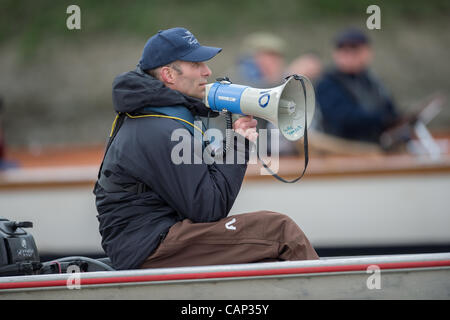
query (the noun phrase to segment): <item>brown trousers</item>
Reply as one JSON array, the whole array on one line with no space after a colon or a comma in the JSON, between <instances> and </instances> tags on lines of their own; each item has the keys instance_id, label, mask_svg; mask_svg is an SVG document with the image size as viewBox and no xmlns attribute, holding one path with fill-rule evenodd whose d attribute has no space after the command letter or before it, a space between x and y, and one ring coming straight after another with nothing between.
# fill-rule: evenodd
<instances>
[{"instance_id":1,"label":"brown trousers","mask_svg":"<svg viewBox=\"0 0 450 320\"><path fill-rule=\"evenodd\" d=\"M166 237L155 251L146 260L140 268L152 268L213 265L292 260L311 260L319 258L316 252L305 235L293 220L283 214L266 211L254 212L230 216L215 222L207 223L194 223L187 219L179 222L171 227Z\"/></svg>"}]
</instances>

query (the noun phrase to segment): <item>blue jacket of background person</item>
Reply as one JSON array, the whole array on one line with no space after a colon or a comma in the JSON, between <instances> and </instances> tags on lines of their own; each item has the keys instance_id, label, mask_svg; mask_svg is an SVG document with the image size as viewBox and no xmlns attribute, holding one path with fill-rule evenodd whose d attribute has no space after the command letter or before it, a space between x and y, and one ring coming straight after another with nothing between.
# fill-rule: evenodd
<instances>
[{"instance_id":1,"label":"blue jacket of background person","mask_svg":"<svg viewBox=\"0 0 450 320\"><path fill-rule=\"evenodd\" d=\"M367 70L356 75L343 73L335 69L326 71L317 84L316 89L317 101L322 114L322 125L324 132L333 135L347 139L378 143L381 133L396 122L398 117L393 101L384 88Z\"/></svg>"}]
</instances>

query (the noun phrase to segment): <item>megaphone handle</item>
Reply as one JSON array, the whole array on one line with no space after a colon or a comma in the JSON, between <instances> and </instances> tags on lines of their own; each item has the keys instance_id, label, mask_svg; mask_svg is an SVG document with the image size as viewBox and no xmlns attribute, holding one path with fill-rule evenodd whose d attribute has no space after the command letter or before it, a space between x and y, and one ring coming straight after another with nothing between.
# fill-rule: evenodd
<instances>
[{"instance_id":1,"label":"megaphone handle","mask_svg":"<svg viewBox=\"0 0 450 320\"><path fill-rule=\"evenodd\" d=\"M230 149L231 145L232 136L231 132L233 120L232 118L233 116L231 112L227 111L226 116L226 139L224 148L223 152L226 153Z\"/></svg>"},{"instance_id":2,"label":"megaphone handle","mask_svg":"<svg viewBox=\"0 0 450 320\"><path fill-rule=\"evenodd\" d=\"M300 81L301 84L303 89L305 104L305 116L304 139L304 157L305 155L304 167L303 171L300 176L292 180L287 180L281 177L270 169L259 156L258 152L257 154L258 158L269 173L278 180L285 183L294 183L301 179L304 175L306 171L309 160L308 147L308 143L307 120L307 111L306 104L307 106L306 88L303 79L297 75L291 75L295 78L293 79ZM292 76L288 76L290 77L286 77L286 80L287 79Z\"/></svg>"}]
</instances>

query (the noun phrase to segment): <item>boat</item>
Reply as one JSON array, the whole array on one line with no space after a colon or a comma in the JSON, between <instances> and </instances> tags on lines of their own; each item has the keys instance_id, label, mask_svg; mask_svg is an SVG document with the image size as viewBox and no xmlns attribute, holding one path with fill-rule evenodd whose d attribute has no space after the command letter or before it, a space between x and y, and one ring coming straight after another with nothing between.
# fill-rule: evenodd
<instances>
[{"instance_id":1,"label":"boat","mask_svg":"<svg viewBox=\"0 0 450 320\"><path fill-rule=\"evenodd\" d=\"M6 277L0 277L0 299L109 299L190 300L194 306L194 300L263 300L334 299L450 299L450 253L434 253L432 254L418 254L363 256L320 258L320 260L272 262L262 263L150 269L115 271L106 271ZM231 302L224 302L216 312L228 313L232 311ZM171 312L182 312L182 309Z\"/></svg>"},{"instance_id":2,"label":"boat","mask_svg":"<svg viewBox=\"0 0 450 320\"><path fill-rule=\"evenodd\" d=\"M282 212L294 219L305 232L321 258L314 261L289 261L232 265L200 266L138 270L115 270L0 277L0 299L257 299L278 300L315 299L448 299L450 295L450 211L450 198L447 194L450 187L450 154L442 154L439 159L402 154L358 154L327 157L312 157L306 174L299 184L282 184L264 171L259 162L250 164L239 196L231 211L230 215L263 209ZM34 222L34 227L29 231L34 237L42 259L75 255L104 257L96 217L95 200L92 191L103 154L103 145L91 148L49 149L40 152L16 154L23 166L0 173L0 204L3 216L10 220ZM302 171L303 157L283 157L271 164L278 168L278 174L288 179L296 177Z\"/></svg>"}]
</instances>

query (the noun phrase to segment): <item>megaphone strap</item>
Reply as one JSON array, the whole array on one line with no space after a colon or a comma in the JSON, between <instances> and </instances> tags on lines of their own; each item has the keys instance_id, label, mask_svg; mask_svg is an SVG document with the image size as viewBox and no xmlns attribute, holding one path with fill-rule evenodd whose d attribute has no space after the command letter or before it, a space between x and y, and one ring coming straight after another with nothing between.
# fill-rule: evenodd
<instances>
[{"instance_id":1,"label":"megaphone strap","mask_svg":"<svg viewBox=\"0 0 450 320\"><path fill-rule=\"evenodd\" d=\"M147 117L155 117L172 119L176 120L181 121L186 124L191 126L195 129L199 131L203 136L204 134L203 130L192 123L184 119L178 117L156 114L133 115L126 113L118 112L112 124L112 127L110 132L109 139L107 145L105 149L104 155L98 174L98 178L100 178L101 172L103 165L104 160L107 152L118 131L122 125L126 116L132 119Z\"/></svg>"},{"instance_id":2,"label":"megaphone strap","mask_svg":"<svg viewBox=\"0 0 450 320\"><path fill-rule=\"evenodd\" d=\"M105 158L111 144L117 134L118 131L122 125L124 121L125 115L124 113L118 112L113 122L109 138L100 167L98 173L98 179L100 179L102 169Z\"/></svg>"},{"instance_id":3,"label":"megaphone strap","mask_svg":"<svg viewBox=\"0 0 450 320\"><path fill-rule=\"evenodd\" d=\"M303 89L305 105L305 115L304 138L304 156L305 158L303 171L300 176L292 180L287 180L272 171L264 162L259 156L259 154L256 155L264 167L273 177L282 182L287 183L294 183L300 180L304 175L306 171L309 160L308 147L308 142L307 119L307 107L306 109L307 104L306 87L302 78L295 74L289 76L285 78L286 81L292 77L296 80L300 81Z\"/></svg>"},{"instance_id":4,"label":"megaphone strap","mask_svg":"<svg viewBox=\"0 0 450 320\"><path fill-rule=\"evenodd\" d=\"M195 129L199 131L203 136L204 134L203 130L192 123L184 119L177 117L164 115L154 114L133 115L127 113L126 112L126 115L130 118L135 119L139 118L152 117L156 117L163 118L172 119L176 120L181 121L191 126Z\"/></svg>"}]
</instances>

